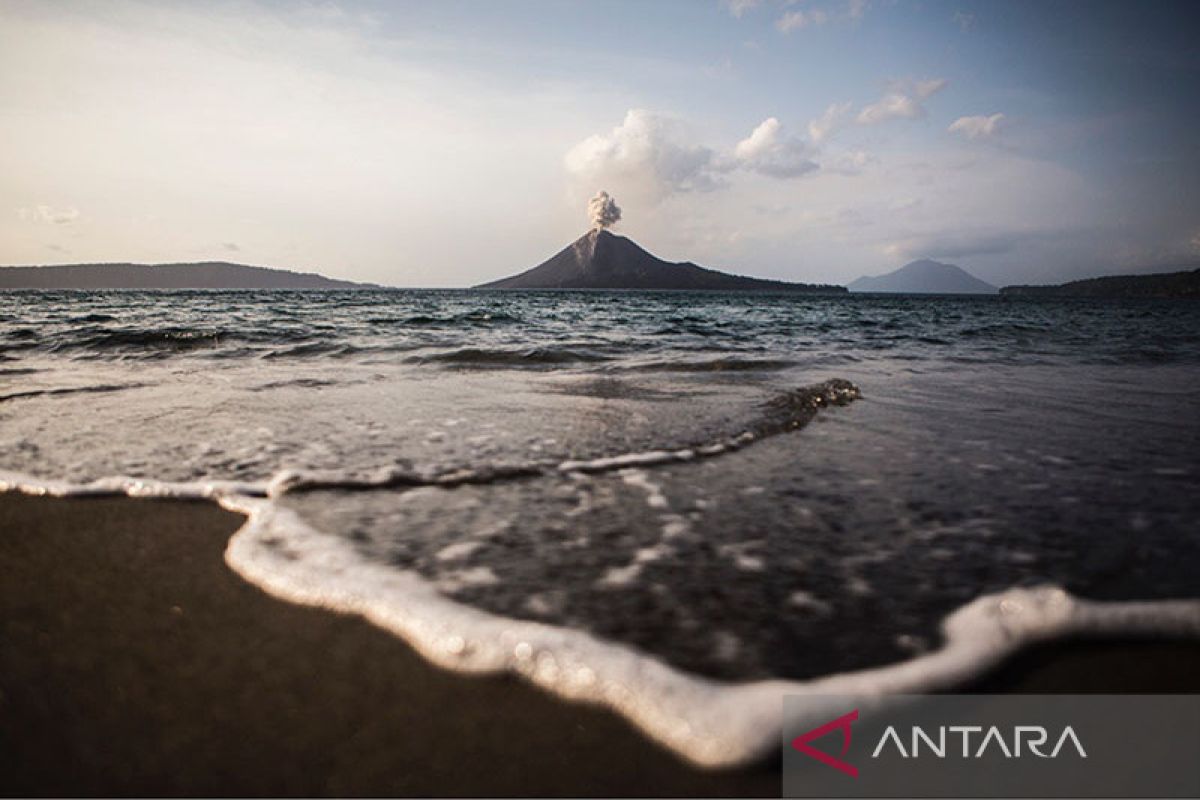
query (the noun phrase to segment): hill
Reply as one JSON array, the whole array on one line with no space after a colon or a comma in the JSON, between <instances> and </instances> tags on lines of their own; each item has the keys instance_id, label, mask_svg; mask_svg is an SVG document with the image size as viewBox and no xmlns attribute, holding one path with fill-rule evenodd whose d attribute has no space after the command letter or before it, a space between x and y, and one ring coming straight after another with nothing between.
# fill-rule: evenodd
<instances>
[{"instance_id":1,"label":"hill","mask_svg":"<svg viewBox=\"0 0 1200 800\"><path fill-rule=\"evenodd\" d=\"M372 285L332 279L317 274L242 265L223 262L203 262L153 265L127 263L81 264L34 267L0 267L0 289L32 288L41 289L327 289L373 288Z\"/></svg>"},{"instance_id":2,"label":"hill","mask_svg":"<svg viewBox=\"0 0 1200 800\"><path fill-rule=\"evenodd\" d=\"M1001 294L1007 296L1069 296L1092 297L1200 297L1200 268L1187 271L1141 275L1113 276L1080 280L1058 285L1040 286L1008 286L1001 289Z\"/></svg>"},{"instance_id":3,"label":"hill","mask_svg":"<svg viewBox=\"0 0 1200 800\"><path fill-rule=\"evenodd\" d=\"M973 276L958 266L922 259L908 264L892 272L878 276L863 276L847 285L851 292L910 293L919 294L993 294L997 292L997 288Z\"/></svg>"},{"instance_id":4,"label":"hill","mask_svg":"<svg viewBox=\"0 0 1200 800\"><path fill-rule=\"evenodd\" d=\"M633 289L755 291L840 293L846 290L839 286L802 284L740 276L701 267L690 262L674 263L657 258L629 239L601 229L594 229L543 263L522 273L476 287L490 289Z\"/></svg>"}]
</instances>

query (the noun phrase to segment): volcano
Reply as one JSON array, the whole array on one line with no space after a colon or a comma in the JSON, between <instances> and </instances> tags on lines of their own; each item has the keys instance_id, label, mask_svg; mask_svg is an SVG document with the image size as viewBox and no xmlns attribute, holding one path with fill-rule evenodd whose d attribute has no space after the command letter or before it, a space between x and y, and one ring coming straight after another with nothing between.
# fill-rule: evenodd
<instances>
[{"instance_id":1,"label":"volcano","mask_svg":"<svg viewBox=\"0 0 1200 800\"><path fill-rule=\"evenodd\" d=\"M691 262L673 263L659 259L629 239L602 229L594 229L543 263L524 272L476 287L486 289L640 289L840 293L846 291L845 287L796 283L740 276L701 267Z\"/></svg>"}]
</instances>

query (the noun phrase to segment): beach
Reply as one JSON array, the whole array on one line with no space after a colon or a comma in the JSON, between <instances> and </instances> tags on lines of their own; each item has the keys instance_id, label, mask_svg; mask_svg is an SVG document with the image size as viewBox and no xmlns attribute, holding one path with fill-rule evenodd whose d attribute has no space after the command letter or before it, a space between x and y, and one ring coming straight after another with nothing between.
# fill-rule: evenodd
<instances>
[{"instance_id":1,"label":"beach","mask_svg":"<svg viewBox=\"0 0 1200 800\"><path fill-rule=\"evenodd\" d=\"M565 704L512 678L467 678L431 667L399 640L354 617L283 603L250 586L225 566L221 552L242 518L207 503L113 499L60 500L0 494L0 560L6 567L0 587L0 791L7 795L675 795L778 795L779 775L768 768L716 773L696 770L646 740L612 714L587 707Z\"/></svg>"},{"instance_id":2,"label":"beach","mask_svg":"<svg viewBox=\"0 0 1200 800\"><path fill-rule=\"evenodd\" d=\"M242 518L208 503L117 498L54 499L0 494L0 559L7 575L0 588L0 772L5 795L656 795L777 796L781 787L775 764L719 772L696 769L648 741L611 713L557 700L511 677L462 677L430 666L398 639L353 616L284 604L243 581L225 565L221 553ZM1062 643L1029 651L964 690L1173 692L1200 690L1200 642L1125 641Z\"/></svg>"}]
</instances>

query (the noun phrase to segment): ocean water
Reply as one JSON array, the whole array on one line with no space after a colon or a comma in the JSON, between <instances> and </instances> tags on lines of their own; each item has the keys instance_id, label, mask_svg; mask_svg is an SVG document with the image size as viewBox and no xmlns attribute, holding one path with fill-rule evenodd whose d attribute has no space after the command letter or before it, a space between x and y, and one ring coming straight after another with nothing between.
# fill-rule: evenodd
<instances>
[{"instance_id":1,"label":"ocean water","mask_svg":"<svg viewBox=\"0 0 1200 800\"><path fill-rule=\"evenodd\" d=\"M1200 634L1200 302L687 293L406 291L304 292L0 292L0 487L61 494L96 492L210 497L249 516L226 555L232 568L279 597L362 613L444 666L465 671L512 671L566 697L606 704L698 764L738 763L776 745L779 692L839 687L881 692L942 686L976 673L1026 641L1084 631Z\"/></svg>"}]
</instances>

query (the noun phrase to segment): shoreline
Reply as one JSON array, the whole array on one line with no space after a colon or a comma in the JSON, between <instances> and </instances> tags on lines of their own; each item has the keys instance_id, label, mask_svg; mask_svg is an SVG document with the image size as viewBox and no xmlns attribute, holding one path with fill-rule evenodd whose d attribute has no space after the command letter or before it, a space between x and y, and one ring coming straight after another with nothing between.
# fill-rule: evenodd
<instances>
[{"instance_id":1,"label":"shoreline","mask_svg":"<svg viewBox=\"0 0 1200 800\"><path fill-rule=\"evenodd\" d=\"M679 795L778 796L781 784L774 762L737 770L708 771L691 767L603 708L563 702L511 676L466 677L431 666L403 642L358 617L281 602L241 579L223 561L225 545L244 519L209 502L116 497L63 499L0 494L0 560L7 572L0 593L0 767L0 793L44 795L259 795ZM1200 692L1200 641L1124 640L1049 643L1026 650L965 687L963 691Z\"/></svg>"}]
</instances>

